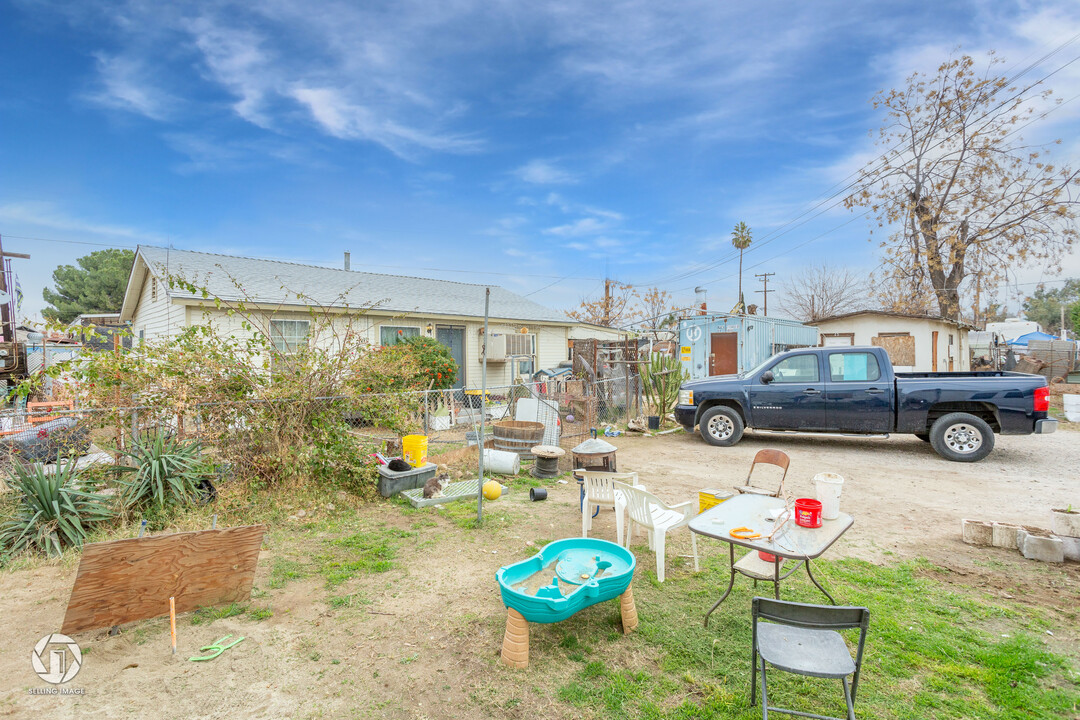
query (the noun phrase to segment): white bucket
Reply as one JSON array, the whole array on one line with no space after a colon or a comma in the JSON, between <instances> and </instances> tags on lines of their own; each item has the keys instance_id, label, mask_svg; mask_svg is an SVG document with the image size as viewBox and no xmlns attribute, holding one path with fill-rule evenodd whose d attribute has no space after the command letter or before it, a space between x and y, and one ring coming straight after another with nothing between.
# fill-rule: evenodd
<instances>
[{"instance_id":1,"label":"white bucket","mask_svg":"<svg viewBox=\"0 0 1080 720\"><path fill-rule=\"evenodd\" d=\"M517 475L520 470L520 457L517 453L491 449L484 449L484 464L485 472L489 472L506 475Z\"/></svg>"},{"instance_id":2,"label":"white bucket","mask_svg":"<svg viewBox=\"0 0 1080 720\"><path fill-rule=\"evenodd\" d=\"M835 473L823 472L814 476L817 499L822 503L822 519L827 520L832 520L837 518L839 514L839 503L844 481L843 477Z\"/></svg>"},{"instance_id":3,"label":"white bucket","mask_svg":"<svg viewBox=\"0 0 1080 720\"><path fill-rule=\"evenodd\" d=\"M1063 394L1064 413L1067 420L1074 423L1080 423L1080 395L1074 394Z\"/></svg>"}]
</instances>

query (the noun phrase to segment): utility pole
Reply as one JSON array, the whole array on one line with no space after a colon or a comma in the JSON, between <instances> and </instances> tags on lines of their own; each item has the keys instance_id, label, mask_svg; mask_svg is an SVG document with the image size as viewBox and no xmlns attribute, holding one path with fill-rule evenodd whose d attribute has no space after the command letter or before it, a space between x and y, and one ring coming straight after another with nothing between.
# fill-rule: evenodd
<instances>
[{"instance_id":1,"label":"utility pole","mask_svg":"<svg viewBox=\"0 0 1080 720\"><path fill-rule=\"evenodd\" d=\"M610 327L611 321L610 315L611 311L611 279L605 278L604 296L603 313L604 325Z\"/></svg>"},{"instance_id":2,"label":"utility pole","mask_svg":"<svg viewBox=\"0 0 1080 720\"><path fill-rule=\"evenodd\" d=\"M767 304L768 302L767 297L769 292L775 292L775 290L768 290L768 281L769 277L773 276L777 273L767 273L755 274L755 277L761 278L765 288L754 292L763 293L763 315L767 316Z\"/></svg>"},{"instance_id":3,"label":"utility pole","mask_svg":"<svg viewBox=\"0 0 1080 720\"><path fill-rule=\"evenodd\" d=\"M16 342L15 320L13 314L14 287L9 288L7 281L7 258L30 259L30 255L21 253L4 253L2 246L2 237L0 237L0 290L9 297L0 304L0 331L5 342Z\"/></svg>"}]
</instances>

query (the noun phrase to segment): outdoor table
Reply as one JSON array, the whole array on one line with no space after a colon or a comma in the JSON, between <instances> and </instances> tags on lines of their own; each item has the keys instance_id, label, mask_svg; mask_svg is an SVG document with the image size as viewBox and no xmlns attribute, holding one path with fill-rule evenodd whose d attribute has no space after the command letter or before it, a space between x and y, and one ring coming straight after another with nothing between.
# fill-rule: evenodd
<instances>
[{"instance_id":1,"label":"outdoor table","mask_svg":"<svg viewBox=\"0 0 1080 720\"><path fill-rule=\"evenodd\" d=\"M729 544L730 576L727 590L705 615L704 624L707 628L709 616L730 594L737 573L774 583L775 597L779 600L779 583L797 570L800 565L805 565L807 574L815 586L835 605L835 600L813 576L810 567L812 560L822 555L853 523L853 517L842 512L835 520L823 520L820 528L808 528L797 525L793 517L787 521L773 540L769 541L767 537L772 531L774 523L768 516L771 511L783 510L786 501L775 497L751 494L742 494L710 508L690 521L689 528L694 533L718 539ZM735 545L775 555L772 578L756 576L736 567ZM762 536L755 539L733 538L728 531L746 526ZM796 560L795 566L781 577L780 569L784 559Z\"/></svg>"}]
</instances>

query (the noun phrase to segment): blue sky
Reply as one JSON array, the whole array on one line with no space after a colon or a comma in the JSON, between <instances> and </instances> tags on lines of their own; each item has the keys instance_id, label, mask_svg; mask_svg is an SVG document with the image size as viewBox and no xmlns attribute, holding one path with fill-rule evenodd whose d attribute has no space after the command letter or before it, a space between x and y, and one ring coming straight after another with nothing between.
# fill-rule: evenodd
<instances>
[{"instance_id":1,"label":"blue sky","mask_svg":"<svg viewBox=\"0 0 1080 720\"><path fill-rule=\"evenodd\" d=\"M348 249L354 268L500 284L555 308L569 308L601 291L603 276L644 286L657 284L687 303L696 284L707 286L711 305L725 310L734 303L737 262L728 242L732 226L745 220L760 240L747 253L744 279L768 269L779 283L810 261L870 271L878 258L868 221L837 206L800 226L789 225L876 153L869 132L881 124L869 101L877 90L900 85L913 70L932 71L957 48L978 55L995 48L1011 68L1027 65L1080 32L1080 4L1073 2L670 2L336 2L273 0L259 3L41 2L17 0L0 4L0 216L5 248L34 255L15 264L26 296L23 313L34 317L53 269L101 245L153 244L337 266ZM1069 102L1024 133L1033 140L1065 139L1057 157L1080 162L1080 105ZM1049 85L1065 101L1080 93L1080 61L1056 73ZM1032 71L1043 76L1080 55L1080 43L1073 43ZM1020 283L1052 278L1039 267L1020 271ZM1064 259L1066 273L1080 273L1076 254Z\"/></svg>"}]
</instances>

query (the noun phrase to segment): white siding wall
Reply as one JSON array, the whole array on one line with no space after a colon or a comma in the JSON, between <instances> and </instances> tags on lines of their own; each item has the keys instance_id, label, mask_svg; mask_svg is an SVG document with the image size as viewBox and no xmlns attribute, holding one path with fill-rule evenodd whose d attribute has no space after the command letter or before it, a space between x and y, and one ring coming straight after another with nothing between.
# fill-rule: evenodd
<instances>
[{"instance_id":1,"label":"white siding wall","mask_svg":"<svg viewBox=\"0 0 1080 720\"><path fill-rule=\"evenodd\" d=\"M140 292L139 300L132 318L132 331L137 341L141 330L146 341L165 339L173 336L186 324L186 312L183 306L172 303L168 297L167 286L151 274L147 274ZM157 294L154 300L153 283L157 283Z\"/></svg>"},{"instance_id":2,"label":"white siding wall","mask_svg":"<svg viewBox=\"0 0 1080 720\"><path fill-rule=\"evenodd\" d=\"M967 337L968 331L946 322L926 319L893 317L885 315L861 315L853 317L816 323L822 336L843 333L854 333L854 345L872 346L872 338L881 333L910 333L915 342L915 368L897 368L898 371L911 370L918 372L943 372L948 370L949 356L949 335L954 337L953 371L969 371L970 361ZM937 346L937 367L933 367L932 335L933 331L938 331Z\"/></svg>"},{"instance_id":3,"label":"white siding wall","mask_svg":"<svg viewBox=\"0 0 1080 720\"><path fill-rule=\"evenodd\" d=\"M427 325L464 326L465 348L465 384L470 387L479 387L481 383L480 340L484 323L475 320L455 321L425 317L402 317L367 315L357 317L342 314L333 316L332 330L326 330L312 340L322 347L333 348L338 341L336 337L350 331L360 333L371 346L380 344L380 327L384 325L418 327L422 335L426 334ZM568 359L568 326L536 325L529 323L527 329L536 335L536 361L534 369L551 368ZM186 308L186 323L194 325L209 321L219 333L238 338L249 337L251 333L243 328L243 319L219 309L190 306ZM487 383L492 387L512 384L517 374L516 362L497 362L489 360ZM255 314L256 323L262 332L268 332L270 319L311 320L311 314L301 311L279 311L272 314L268 311ZM488 329L490 333L517 334L523 325L491 322Z\"/></svg>"}]
</instances>

